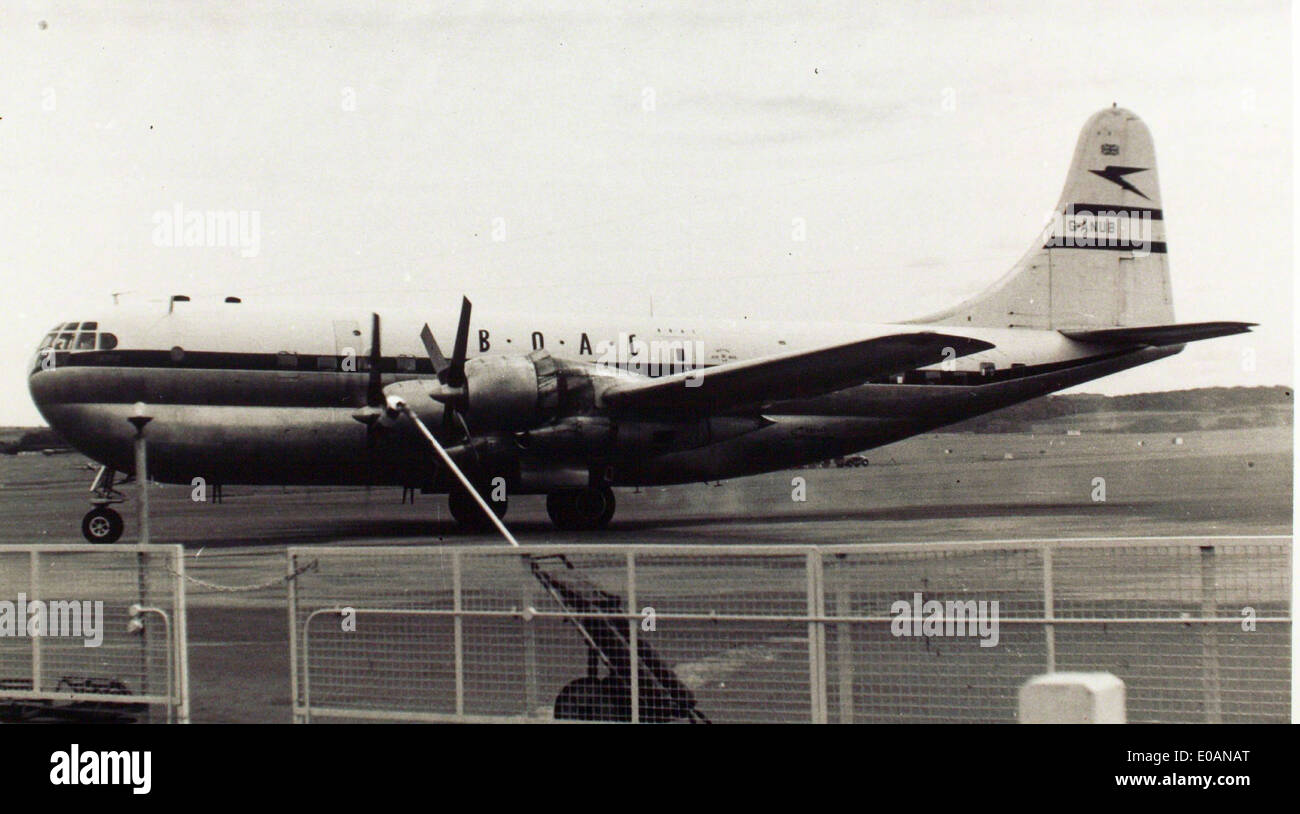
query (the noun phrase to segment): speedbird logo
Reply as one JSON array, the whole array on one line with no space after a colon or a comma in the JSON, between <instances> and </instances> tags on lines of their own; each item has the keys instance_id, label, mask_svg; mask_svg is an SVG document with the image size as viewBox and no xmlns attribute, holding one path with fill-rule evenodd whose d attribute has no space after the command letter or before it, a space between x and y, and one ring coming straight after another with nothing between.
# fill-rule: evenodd
<instances>
[{"instance_id":1,"label":"speedbird logo","mask_svg":"<svg viewBox=\"0 0 1300 814\"><path fill-rule=\"evenodd\" d=\"M1145 172L1147 168L1143 168L1109 165L1102 170L1090 170L1091 173L1114 183L1125 190L1133 192L1145 199L1149 200L1148 196L1143 193L1123 177L1132 173Z\"/></svg>"}]
</instances>

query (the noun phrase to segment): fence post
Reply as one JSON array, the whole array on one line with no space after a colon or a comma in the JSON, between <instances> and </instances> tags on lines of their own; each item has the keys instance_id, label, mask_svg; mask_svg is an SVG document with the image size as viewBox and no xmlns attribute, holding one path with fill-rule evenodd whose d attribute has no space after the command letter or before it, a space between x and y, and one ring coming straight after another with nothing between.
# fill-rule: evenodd
<instances>
[{"instance_id":1,"label":"fence post","mask_svg":"<svg viewBox=\"0 0 1300 814\"><path fill-rule=\"evenodd\" d=\"M303 700L300 689L300 672L299 658L297 616L298 600L295 573L297 565L297 555L291 549L287 554L287 591L290 676L291 681L292 723L305 723L304 716L300 711Z\"/></svg>"},{"instance_id":2,"label":"fence post","mask_svg":"<svg viewBox=\"0 0 1300 814\"><path fill-rule=\"evenodd\" d=\"M852 638L853 630L852 624L848 622L839 622L836 627L838 689L838 719L840 724L852 724L854 716L854 706ZM838 617L844 618L852 615L851 596L849 587L847 555L840 554L841 567L835 570L837 582L835 589L835 610Z\"/></svg>"},{"instance_id":3,"label":"fence post","mask_svg":"<svg viewBox=\"0 0 1300 814\"><path fill-rule=\"evenodd\" d=\"M150 628L147 624L138 629L140 646L140 692L146 694L151 694L153 689L150 685L149 666L149 648ZM142 607L151 605L148 588L149 583L148 574L148 555L142 550L136 554L137 582L137 590L138 602ZM166 691L169 695L172 687L167 687ZM151 707L150 718L151 723L153 714ZM165 645L171 644L165 641Z\"/></svg>"},{"instance_id":4,"label":"fence post","mask_svg":"<svg viewBox=\"0 0 1300 814\"><path fill-rule=\"evenodd\" d=\"M639 695L639 624L633 619L628 619L629 629L630 722L635 724L640 722ZM635 554L631 550L626 554L628 611L635 614L637 606Z\"/></svg>"},{"instance_id":5,"label":"fence post","mask_svg":"<svg viewBox=\"0 0 1300 814\"><path fill-rule=\"evenodd\" d=\"M41 636L31 636L31 658L32 690L40 693L42 680L41 659ZM39 566L38 553L34 548L30 554L30 568L29 587L30 595L28 599L29 604L38 600L40 591L39 584ZM27 620L22 618L18 624L26 624Z\"/></svg>"},{"instance_id":6,"label":"fence post","mask_svg":"<svg viewBox=\"0 0 1300 814\"><path fill-rule=\"evenodd\" d=\"M1053 552L1050 544L1045 544L1041 549L1043 576L1044 618L1050 620L1054 618L1054 595ZM1056 669L1056 647L1054 625L1049 622L1044 625L1046 649L1046 673L1053 673Z\"/></svg>"},{"instance_id":7,"label":"fence post","mask_svg":"<svg viewBox=\"0 0 1300 814\"><path fill-rule=\"evenodd\" d=\"M524 656L524 682L525 688L524 709L526 715L531 716L538 707L539 702L537 648L537 619L527 611L531 606L531 590L534 583L531 578L521 582L521 619L523 627L522 633Z\"/></svg>"},{"instance_id":8,"label":"fence post","mask_svg":"<svg viewBox=\"0 0 1300 814\"><path fill-rule=\"evenodd\" d=\"M184 550L178 547L171 554L174 565L173 571L175 580L174 601L174 623L172 633L172 646L175 652L173 660L177 667L175 679L177 702L176 722L182 724L190 724L190 700L188 666L188 642L186 608Z\"/></svg>"},{"instance_id":9,"label":"fence post","mask_svg":"<svg viewBox=\"0 0 1300 814\"><path fill-rule=\"evenodd\" d=\"M1207 723L1222 723L1219 664L1216 633L1213 622L1201 622L1200 633L1202 653L1202 691ZM1217 618L1217 572L1215 546L1200 546L1201 614L1204 619Z\"/></svg>"},{"instance_id":10,"label":"fence post","mask_svg":"<svg viewBox=\"0 0 1300 814\"><path fill-rule=\"evenodd\" d=\"M461 556L459 551L453 551L452 560L454 627L455 698L456 716L464 716L464 671L463 648L463 621L461 616L462 604L462 589Z\"/></svg>"},{"instance_id":11,"label":"fence post","mask_svg":"<svg viewBox=\"0 0 1300 814\"><path fill-rule=\"evenodd\" d=\"M827 689L826 684L824 624L821 620L825 613L824 588L820 550L813 549L806 556L807 590L807 613L810 618L808 625L811 713L811 722L816 723L827 723Z\"/></svg>"}]
</instances>

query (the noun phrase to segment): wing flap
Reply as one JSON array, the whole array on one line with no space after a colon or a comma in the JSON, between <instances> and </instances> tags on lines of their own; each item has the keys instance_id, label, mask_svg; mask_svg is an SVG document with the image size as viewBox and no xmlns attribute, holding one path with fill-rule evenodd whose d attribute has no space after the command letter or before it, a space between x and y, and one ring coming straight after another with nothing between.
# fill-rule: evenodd
<instances>
[{"instance_id":1,"label":"wing flap","mask_svg":"<svg viewBox=\"0 0 1300 814\"><path fill-rule=\"evenodd\" d=\"M1204 322L1140 327L1126 327L1090 330L1061 330L1060 334L1077 341L1098 344L1164 346L1249 332L1256 323L1228 322Z\"/></svg>"},{"instance_id":2,"label":"wing flap","mask_svg":"<svg viewBox=\"0 0 1300 814\"><path fill-rule=\"evenodd\" d=\"M600 394L604 404L615 409L640 410L668 410L679 409L714 412L743 406L817 395L989 349L995 346L978 339L931 332L910 332L851 342L838 345L723 364L706 370L651 379L621 380Z\"/></svg>"}]
</instances>

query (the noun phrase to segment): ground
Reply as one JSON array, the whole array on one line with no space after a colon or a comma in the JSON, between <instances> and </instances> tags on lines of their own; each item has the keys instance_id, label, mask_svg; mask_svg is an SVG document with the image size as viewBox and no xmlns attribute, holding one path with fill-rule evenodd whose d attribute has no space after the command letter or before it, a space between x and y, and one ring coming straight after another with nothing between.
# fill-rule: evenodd
<instances>
[{"instance_id":1,"label":"ground","mask_svg":"<svg viewBox=\"0 0 1300 814\"><path fill-rule=\"evenodd\" d=\"M1291 534L1292 528L1292 429L1272 428L1150 433L930 434L866 453L869 467L801 469L720 483L618 491L619 511L609 530L597 535L556 533L547 520L542 497L512 499L507 523L524 543L588 542L661 544L852 543L1115 536ZM224 504L194 503L189 487L167 485L151 491L153 541L183 544L190 576L225 586L252 586L283 574L286 545L341 544L492 544L500 538L457 534L441 497L419 496L414 506L400 503L401 489L325 489L224 487ZM196 721L288 721L289 677L284 587L242 592L217 591L197 584L190 587L189 635L193 717ZM76 543L93 473L80 455L34 455L0 458L0 543ZM122 509L129 543L136 533L134 485L122 488L131 499Z\"/></svg>"}]
</instances>

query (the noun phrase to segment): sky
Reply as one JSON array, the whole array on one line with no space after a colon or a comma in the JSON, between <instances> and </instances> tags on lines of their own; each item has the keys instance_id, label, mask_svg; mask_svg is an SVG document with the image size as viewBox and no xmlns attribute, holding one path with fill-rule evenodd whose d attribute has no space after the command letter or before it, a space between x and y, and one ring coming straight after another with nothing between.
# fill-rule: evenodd
<instances>
[{"instance_id":1,"label":"sky","mask_svg":"<svg viewBox=\"0 0 1300 814\"><path fill-rule=\"evenodd\" d=\"M492 310L795 320L893 321L928 313L978 291L1002 275L1030 245L1057 200L1081 125L1097 109L1116 103L1141 115L1155 136L1177 316L1180 321L1239 320L1262 323L1254 334L1194 344L1179 356L1085 385L1081 390L1113 394L1194 386L1293 384L1291 12L1288 3L774 2L403 2L5 2L0 8L0 390L0 425L41 423L26 391L24 365L50 324L104 313L114 301L240 295L245 302L360 303L376 308L473 298L477 314ZM174 246L158 229L178 210L241 212L250 239L239 246Z\"/></svg>"}]
</instances>

